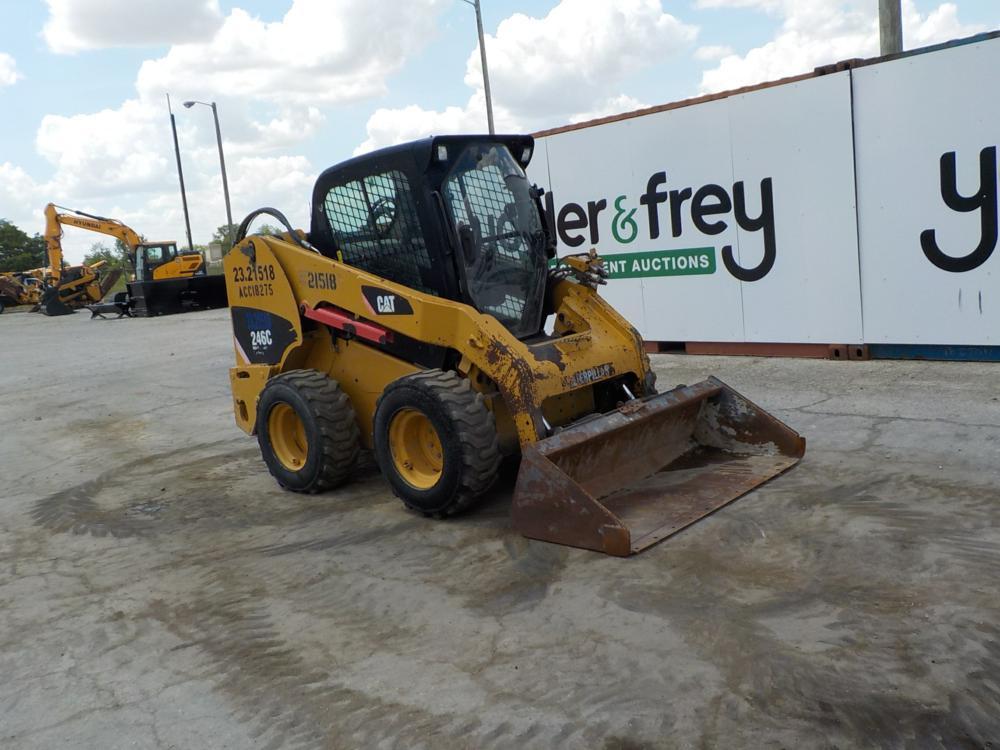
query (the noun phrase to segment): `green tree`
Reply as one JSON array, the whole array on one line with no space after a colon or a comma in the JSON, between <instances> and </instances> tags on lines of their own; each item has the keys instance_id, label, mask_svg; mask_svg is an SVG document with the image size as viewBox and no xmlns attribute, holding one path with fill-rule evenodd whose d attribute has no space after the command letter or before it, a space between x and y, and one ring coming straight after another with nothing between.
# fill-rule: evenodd
<instances>
[{"instance_id":1,"label":"green tree","mask_svg":"<svg viewBox=\"0 0 1000 750\"><path fill-rule=\"evenodd\" d=\"M220 225L213 234L212 242L217 242L222 246L223 254L226 254L232 247L232 238L235 238L238 227L238 225Z\"/></svg>"},{"instance_id":2,"label":"green tree","mask_svg":"<svg viewBox=\"0 0 1000 750\"><path fill-rule=\"evenodd\" d=\"M41 267L47 265L46 247L44 239L39 235L29 236L22 230L12 223L4 219L0 219L0 271L18 271Z\"/></svg>"},{"instance_id":3,"label":"green tree","mask_svg":"<svg viewBox=\"0 0 1000 750\"><path fill-rule=\"evenodd\" d=\"M212 237L212 243L220 243L224 255L232 248L231 238L235 238L238 227L238 225L231 225L232 232L230 235L227 230L227 225L222 225L217 228ZM252 234L269 235L278 235L286 231L271 224L263 223L252 229Z\"/></svg>"},{"instance_id":4,"label":"green tree","mask_svg":"<svg viewBox=\"0 0 1000 750\"><path fill-rule=\"evenodd\" d=\"M85 255L83 260L84 264L91 265L99 261L105 261L106 268L119 268L126 270L130 268L126 247L120 240L116 240L115 247L112 249L102 242L97 242L93 244Z\"/></svg>"}]
</instances>

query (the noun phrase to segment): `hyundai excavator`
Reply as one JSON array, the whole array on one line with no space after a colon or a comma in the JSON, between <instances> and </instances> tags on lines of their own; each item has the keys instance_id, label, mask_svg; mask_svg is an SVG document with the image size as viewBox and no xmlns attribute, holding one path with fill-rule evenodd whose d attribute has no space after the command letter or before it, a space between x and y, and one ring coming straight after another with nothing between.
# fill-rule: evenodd
<instances>
[{"instance_id":1,"label":"hyundai excavator","mask_svg":"<svg viewBox=\"0 0 1000 750\"><path fill-rule=\"evenodd\" d=\"M61 256L62 226L72 226L107 235L121 241L127 249L128 261L133 270L133 279L127 283L127 301L133 315L143 317L226 306L225 285L221 277L207 275L204 257L198 252L179 253L175 241L151 242L145 241L130 227L117 220L55 205L50 203L45 208L46 224L45 238L51 259ZM67 287L63 284L59 284L60 296ZM99 301L103 295L89 301ZM114 281L103 290L110 289Z\"/></svg>"},{"instance_id":2,"label":"hyundai excavator","mask_svg":"<svg viewBox=\"0 0 1000 750\"><path fill-rule=\"evenodd\" d=\"M530 136L439 136L359 156L322 172L314 186L309 233L293 229L279 210L260 208L241 222L235 247L224 259L236 358L230 377L236 423L257 438L264 464L282 488L308 493L330 490L351 479L362 448L371 449L392 491L412 510L438 519L468 510L494 484L503 456L521 456L511 507L513 527L526 537L624 556L646 549L794 466L804 454L805 438L714 377L660 393L639 333L597 293L608 275L597 252L556 258L556 243L540 199L542 193L524 174L535 144ZM277 237L249 234L252 220L266 213L287 230Z\"/></svg>"}]
</instances>

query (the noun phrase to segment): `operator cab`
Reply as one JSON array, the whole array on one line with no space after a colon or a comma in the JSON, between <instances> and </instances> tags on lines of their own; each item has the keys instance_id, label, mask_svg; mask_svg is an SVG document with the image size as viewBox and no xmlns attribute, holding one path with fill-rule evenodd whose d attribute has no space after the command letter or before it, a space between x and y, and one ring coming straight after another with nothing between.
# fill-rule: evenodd
<instances>
[{"instance_id":1,"label":"operator cab","mask_svg":"<svg viewBox=\"0 0 1000 750\"><path fill-rule=\"evenodd\" d=\"M152 280L155 269L172 261L177 258L177 251L176 242L157 242L153 243L143 243L136 246L136 280L145 281Z\"/></svg>"},{"instance_id":2,"label":"operator cab","mask_svg":"<svg viewBox=\"0 0 1000 750\"><path fill-rule=\"evenodd\" d=\"M321 174L314 189L310 241L326 255L408 287L470 305L497 318L514 335L523 339L536 335L541 330L548 262L554 255L554 241L543 218L539 189L531 186L523 169L529 164L534 144L531 136L440 136L376 151L332 167Z\"/></svg>"}]
</instances>

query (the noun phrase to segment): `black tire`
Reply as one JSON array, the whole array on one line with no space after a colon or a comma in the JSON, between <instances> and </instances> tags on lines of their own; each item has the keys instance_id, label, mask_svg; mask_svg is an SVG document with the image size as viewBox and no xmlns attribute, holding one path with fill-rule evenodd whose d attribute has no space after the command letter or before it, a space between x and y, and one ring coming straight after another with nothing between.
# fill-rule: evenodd
<instances>
[{"instance_id":1,"label":"black tire","mask_svg":"<svg viewBox=\"0 0 1000 750\"><path fill-rule=\"evenodd\" d=\"M354 410L348 397L334 380L316 370L293 370L273 378L265 386L257 403L257 434L262 457L270 472L282 487L296 492L317 493L339 486L347 480L355 467L360 451L360 437ZM294 470L283 463L276 454L270 430L269 420L272 410L282 404L289 406L301 422L307 443L301 468Z\"/></svg>"},{"instance_id":2,"label":"black tire","mask_svg":"<svg viewBox=\"0 0 1000 750\"><path fill-rule=\"evenodd\" d=\"M455 373L432 369L404 377L390 384L379 399L374 419L373 438L376 458L394 493L411 509L440 518L457 513L467 508L493 485L497 477L501 459L494 417L487 408L483 396L472 389L468 381ZM405 409L417 410L427 417L433 426L441 445L443 464L439 479L430 489L420 489L409 483L397 469L389 439L390 426L396 414Z\"/></svg>"},{"instance_id":3,"label":"black tire","mask_svg":"<svg viewBox=\"0 0 1000 750\"><path fill-rule=\"evenodd\" d=\"M5 305L3 300L0 300L0 314L2 314L3 313L5 309Z\"/></svg>"}]
</instances>

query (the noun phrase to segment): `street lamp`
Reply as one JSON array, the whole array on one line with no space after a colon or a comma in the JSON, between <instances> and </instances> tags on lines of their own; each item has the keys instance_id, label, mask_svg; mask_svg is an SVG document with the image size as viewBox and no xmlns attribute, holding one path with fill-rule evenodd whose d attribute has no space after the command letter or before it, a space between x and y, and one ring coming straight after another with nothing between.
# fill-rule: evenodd
<instances>
[{"instance_id":1,"label":"street lamp","mask_svg":"<svg viewBox=\"0 0 1000 750\"><path fill-rule=\"evenodd\" d=\"M489 134L494 134L494 125L491 95L484 38L482 18L480 4L480 0L462 0L469 5L474 7L476 14L479 43L483 73L485 95Z\"/></svg>"},{"instance_id":2,"label":"street lamp","mask_svg":"<svg viewBox=\"0 0 1000 750\"><path fill-rule=\"evenodd\" d=\"M183 106L189 109L196 104L200 104L211 107L213 113L218 146L225 201L227 220L227 235L230 242L230 248L234 245L232 233L233 222L232 218L229 192L219 120L216 103L214 102L209 103L198 101L184 101Z\"/></svg>"}]
</instances>

